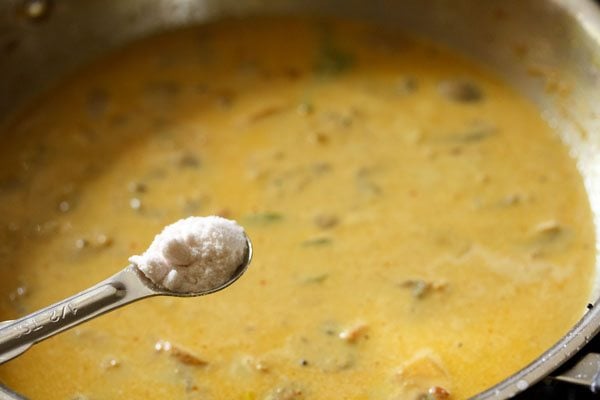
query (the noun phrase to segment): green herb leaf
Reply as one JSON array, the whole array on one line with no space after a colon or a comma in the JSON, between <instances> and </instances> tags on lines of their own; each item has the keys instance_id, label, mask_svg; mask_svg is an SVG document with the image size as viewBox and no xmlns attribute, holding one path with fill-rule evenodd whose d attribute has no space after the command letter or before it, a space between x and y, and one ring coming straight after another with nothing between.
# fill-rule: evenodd
<instances>
[{"instance_id":1,"label":"green herb leaf","mask_svg":"<svg viewBox=\"0 0 600 400\"><path fill-rule=\"evenodd\" d=\"M282 214L274 212L266 212L262 213L258 213L247 215L243 218L243 223L251 225L265 225L275 223L280 221L284 218Z\"/></svg>"},{"instance_id":2,"label":"green herb leaf","mask_svg":"<svg viewBox=\"0 0 600 400\"><path fill-rule=\"evenodd\" d=\"M299 114L304 116L309 115L314 113L315 109L314 103L312 101L308 100L303 100L303 101L299 103L297 107L297 111Z\"/></svg>"},{"instance_id":3,"label":"green herb leaf","mask_svg":"<svg viewBox=\"0 0 600 400\"><path fill-rule=\"evenodd\" d=\"M324 282L324 281L328 279L329 275L330 274L326 273L307 277L303 279L302 279L301 283L306 284L319 284Z\"/></svg>"},{"instance_id":4,"label":"green herb leaf","mask_svg":"<svg viewBox=\"0 0 600 400\"><path fill-rule=\"evenodd\" d=\"M332 239L328 237L318 237L314 238L308 239L302 242L302 246L308 246L306 247L313 246L319 246L328 245L332 243Z\"/></svg>"},{"instance_id":5,"label":"green herb leaf","mask_svg":"<svg viewBox=\"0 0 600 400\"><path fill-rule=\"evenodd\" d=\"M335 46L329 41L325 41L319 50L315 64L315 72L322 76L336 76L350 69L355 64L355 59L353 55Z\"/></svg>"},{"instance_id":6,"label":"green herb leaf","mask_svg":"<svg viewBox=\"0 0 600 400\"><path fill-rule=\"evenodd\" d=\"M443 81L439 84L438 89L441 95L451 101L462 103L476 103L482 101L484 98L484 94L479 85L472 81L460 79L454 79L452 80L447 80Z\"/></svg>"},{"instance_id":7,"label":"green herb leaf","mask_svg":"<svg viewBox=\"0 0 600 400\"><path fill-rule=\"evenodd\" d=\"M481 122L474 122L471 126L467 127L464 131L455 133L448 136L448 141L455 143L464 143L466 144L479 142L485 139L489 138L497 133L497 128L493 125Z\"/></svg>"}]
</instances>

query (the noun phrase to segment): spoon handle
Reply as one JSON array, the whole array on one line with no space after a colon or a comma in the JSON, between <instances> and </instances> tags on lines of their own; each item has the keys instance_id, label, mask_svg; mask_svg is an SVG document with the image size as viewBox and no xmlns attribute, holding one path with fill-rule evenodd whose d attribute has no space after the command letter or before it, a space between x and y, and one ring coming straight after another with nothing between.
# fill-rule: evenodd
<instances>
[{"instance_id":1,"label":"spoon handle","mask_svg":"<svg viewBox=\"0 0 600 400\"><path fill-rule=\"evenodd\" d=\"M140 279L137 268L130 266L111 277L90 288L70 297L19 319L0 323L0 364L5 362L19 355L36 343L99 315L140 299L159 294L145 286Z\"/></svg>"}]
</instances>

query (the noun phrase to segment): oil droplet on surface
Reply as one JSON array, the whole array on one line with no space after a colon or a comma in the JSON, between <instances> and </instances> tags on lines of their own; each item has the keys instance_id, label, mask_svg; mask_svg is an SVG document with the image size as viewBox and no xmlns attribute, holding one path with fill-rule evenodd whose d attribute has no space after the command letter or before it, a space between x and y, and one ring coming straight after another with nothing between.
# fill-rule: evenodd
<instances>
[{"instance_id":1,"label":"oil droplet on surface","mask_svg":"<svg viewBox=\"0 0 600 400\"><path fill-rule=\"evenodd\" d=\"M522 391L528 388L529 385L527 381L523 380L519 380L516 384L517 388Z\"/></svg>"},{"instance_id":2,"label":"oil droplet on surface","mask_svg":"<svg viewBox=\"0 0 600 400\"><path fill-rule=\"evenodd\" d=\"M24 2L23 10L26 17L32 20L38 20L43 18L47 15L50 8L49 0L28 0Z\"/></svg>"}]
</instances>

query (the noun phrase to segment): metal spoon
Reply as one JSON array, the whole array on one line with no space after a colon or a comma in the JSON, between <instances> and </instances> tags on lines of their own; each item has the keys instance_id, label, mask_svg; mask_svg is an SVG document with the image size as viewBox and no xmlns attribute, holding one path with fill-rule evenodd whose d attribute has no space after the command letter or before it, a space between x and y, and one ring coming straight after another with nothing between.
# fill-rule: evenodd
<instances>
[{"instance_id":1,"label":"metal spoon","mask_svg":"<svg viewBox=\"0 0 600 400\"><path fill-rule=\"evenodd\" d=\"M125 305L144 298L160 295L183 297L201 296L222 290L237 280L246 270L252 258L252 244L246 235L247 248L244 257L244 261L227 281L220 286L197 292L180 293L167 290L154 284L134 265L130 265L116 274L92 287L77 294L38 311L16 320L5 321L0 323L0 364L5 362L21 354L27 350L34 344L79 324Z\"/></svg>"}]
</instances>

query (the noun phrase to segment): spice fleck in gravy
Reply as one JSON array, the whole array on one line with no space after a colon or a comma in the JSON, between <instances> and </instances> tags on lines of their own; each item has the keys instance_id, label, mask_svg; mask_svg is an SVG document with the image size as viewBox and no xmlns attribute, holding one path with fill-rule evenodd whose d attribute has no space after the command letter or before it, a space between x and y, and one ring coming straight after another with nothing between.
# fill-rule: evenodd
<instances>
[{"instance_id":1,"label":"spice fleck in gravy","mask_svg":"<svg viewBox=\"0 0 600 400\"><path fill-rule=\"evenodd\" d=\"M240 221L254 243L255 257L246 275L229 289L200 299L155 298L136 303L36 345L21 357L0 366L0 382L34 399L228 399L253 400L348 399L463 399L493 385L532 361L567 332L584 310L594 275L594 236L587 196L573 160L534 106L486 70L441 47L372 26L323 20L260 19L222 22L147 38L87 67L41 99L5 129L0 160L0 318L12 319L86 288L123 268L132 254L140 254L164 225L191 215L219 215Z\"/></svg>"}]
</instances>

